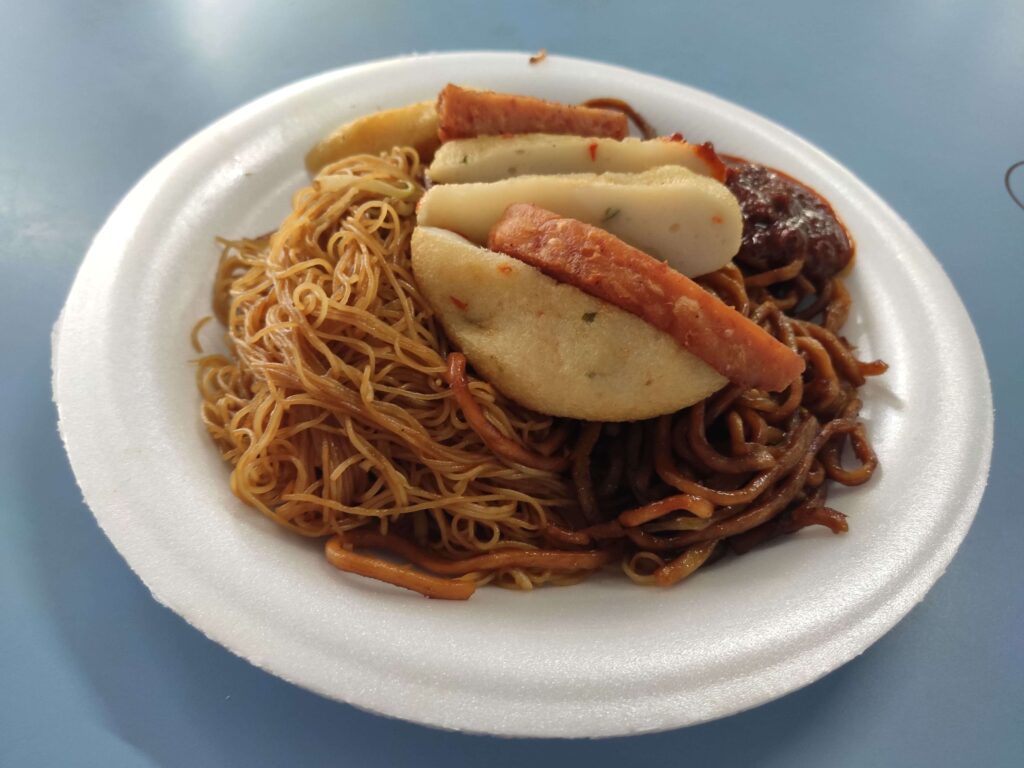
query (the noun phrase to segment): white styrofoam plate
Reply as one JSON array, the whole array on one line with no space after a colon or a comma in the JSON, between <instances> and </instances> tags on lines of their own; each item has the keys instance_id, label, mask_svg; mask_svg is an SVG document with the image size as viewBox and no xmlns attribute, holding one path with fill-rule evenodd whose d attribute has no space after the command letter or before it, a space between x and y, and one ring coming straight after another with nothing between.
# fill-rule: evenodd
<instances>
[{"instance_id":1,"label":"white styrofoam plate","mask_svg":"<svg viewBox=\"0 0 1024 768\"><path fill-rule=\"evenodd\" d=\"M970 525L987 479L992 440L991 394L981 349L966 311L937 262L905 223L850 172L797 136L737 106L683 85L605 64L553 56L533 67L521 53L460 53L399 58L341 69L285 87L235 111L186 142L151 170L122 201L97 236L79 271L55 334L54 385L61 432L80 487L100 526L157 598L211 638L265 670L320 693L380 713L446 728L511 735L592 737L660 730L705 721L755 706L810 683L859 654L907 613L943 572ZM832 503L850 515L851 533L841 537L817 529L713 567L671 590L637 587L613 572L572 588L546 588L527 594L484 588L468 603L430 601L403 590L337 572L323 558L321 545L287 534L235 499L228 490L228 470L201 426L188 331L208 309L217 252L213 237L265 233L287 213L291 192L304 184L303 153L341 122L368 112L432 97L448 81L563 100L613 95L630 100L663 134L679 130L693 141L714 140L719 150L768 163L807 182L831 200L859 245L851 283L856 308L846 331L866 358L882 357L893 367L864 388L865 416L882 468L869 486L835 492Z\"/></svg>"}]
</instances>

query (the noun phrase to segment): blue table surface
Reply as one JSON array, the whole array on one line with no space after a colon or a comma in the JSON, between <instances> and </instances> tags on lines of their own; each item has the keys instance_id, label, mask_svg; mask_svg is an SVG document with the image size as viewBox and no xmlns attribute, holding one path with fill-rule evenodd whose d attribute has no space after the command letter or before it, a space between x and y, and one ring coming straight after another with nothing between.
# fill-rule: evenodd
<instances>
[{"instance_id":1,"label":"blue table surface","mask_svg":"<svg viewBox=\"0 0 1024 768\"><path fill-rule=\"evenodd\" d=\"M1024 327L1019 300L1024 283L1024 212L1006 191L1004 173L1024 156L1024 4L1020 0L866 3L775 2L759 4L606 2L552 3L242 2L223 0L7 3L0 31L0 292L0 766L444 765L627 765L641 762L781 766L1024 766L1024 519L1018 490L1024 455ZM155 603L99 530L83 503L56 433L49 377L50 331L91 237L130 185L170 149L222 114L271 89L308 75L355 62L415 51L488 48L534 50L541 47L645 70L706 89L776 120L819 145L860 176L910 222L951 276L975 323L989 364L996 404L996 443L991 479L976 522L948 572L913 613L863 655L817 683L766 706L718 722L656 735L591 742L505 740L443 732L368 714L288 685L231 655ZM1024 167L1010 184L1024 200Z\"/></svg>"}]
</instances>

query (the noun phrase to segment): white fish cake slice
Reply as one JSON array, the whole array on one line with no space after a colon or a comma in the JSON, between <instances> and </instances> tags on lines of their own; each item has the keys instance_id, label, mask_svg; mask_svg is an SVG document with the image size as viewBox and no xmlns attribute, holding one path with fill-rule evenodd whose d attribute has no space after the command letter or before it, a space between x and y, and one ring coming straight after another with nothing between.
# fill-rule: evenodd
<instances>
[{"instance_id":1,"label":"white fish cake slice","mask_svg":"<svg viewBox=\"0 0 1024 768\"><path fill-rule=\"evenodd\" d=\"M609 172L635 173L666 165L681 166L701 175L722 179L725 166L703 147L666 137L644 140L633 138L621 140L550 134L520 134L511 136L486 136L445 142L436 153L427 173L433 183L467 183L496 181L517 176Z\"/></svg>"},{"instance_id":2,"label":"white fish cake slice","mask_svg":"<svg viewBox=\"0 0 1024 768\"><path fill-rule=\"evenodd\" d=\"M379 111L355 119L341 126L311 149L305 157L305 165L311 175L315 175L326 165L349 156L360 154L377 155L398 146L413 146L423 159L429 159L439 145L438 130L438 118L435 101L424 101L397 108Z\"/></svg>"},{"instance_id":3,"label":"white fish cake slice","mask_svg":"<svg viewBox=\"0 0 1024 768\"><path fill-rule=\"evenodd\" d=\"M682 274L693 277L720 269L733 257L740 247L743 223L740 208L733 194L722 183L680 167L665 166L636 174L615 173L524 176L491 183L447 184L430 188L417 207L419 224L455 231L480 246L486 243L488 232L512 203L531 203L558 214L600 227L651 256L665 261Z\"/></svg>"},{"instance_id":4,"label":"white fish cake slice","mask_svg":"<svg viewBox=\"0 0 1024 768\"><path fill-rule=\"evenodd\" d=\"M643 419L677 411L707 397L728 382L704 362L682 349L671 337L628 312L550 278L537 269L515 259L477 246L449 231L419 225L412 236L412 265L418 286L439 317L450 339L466 356L478 373L511 399L541 413L587 420L624 421Z\"/></svg>"}]
</instances>

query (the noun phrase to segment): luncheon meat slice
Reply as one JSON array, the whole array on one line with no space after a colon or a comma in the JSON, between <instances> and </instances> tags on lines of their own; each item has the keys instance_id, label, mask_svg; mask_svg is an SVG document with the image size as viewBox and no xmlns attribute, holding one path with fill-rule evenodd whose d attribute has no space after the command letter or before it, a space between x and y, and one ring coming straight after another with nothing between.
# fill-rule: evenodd
<instances>
[{"instance_id":1,"label":"luncheon meat slice","mask_svg":"<svg viewBox=\"0 0 1024 768\"><path fill-rule=\"evenodd\" d=\"M682 274L598 228L526 203L511 205L489 234L488 247L535 266L550 276L633 313L674 338L676 342L734 383L780 392L801 375L805 363L799 355Z\"/></svg>"},{"instance_id":2,"label":"luncheon meat slice","mask_svg":"<svg viewBox=\"0 0 1024 768\"><path fill-rule=\"evenodd\" d=\"M564 134L621 139L627 135L628 125L625 114L611 110L569 105L546 101L534 97L495 93L491 91L475 90L449 84L439 94L437 108L439 119L439 135L442 141L486 135L533 133Z\"/></svg>"}]
</instances>

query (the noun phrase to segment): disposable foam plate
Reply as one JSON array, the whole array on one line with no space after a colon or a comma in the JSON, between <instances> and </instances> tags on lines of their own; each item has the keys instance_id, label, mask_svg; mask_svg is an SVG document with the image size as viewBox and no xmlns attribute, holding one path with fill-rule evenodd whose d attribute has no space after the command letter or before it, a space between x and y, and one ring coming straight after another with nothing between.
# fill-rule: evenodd
<instances>
[{"instance_id":1,"label":"disposable foam plate","mask_svg":"<svg viewBox=\"0 0 1024 768\"><path fill-rule=\"evenodd\" d=\"M684 85L609 65L554 56L534 66L521 53L459 53L405 57L341 69L285 87L237 110L190 139L151 170L121 202L95 239L80 269L55 334L54 385L62 436L84 497L103 530L157 599L211 638L259 667L296 684L371 711L445 728L510 735L592 737L661 730L714 719L760 704L806 685L859 654L910 610L942 573L971 524L987 478L992 438L991 397L985 363L968 315L936 260L902 220L850 172L802 139L749 111ZM850 283L856 306L846 331L865 359L884 358L892 369L863 388L865 419L882 467L868 486L834 492L831 503L850 515L851 531L842 537L818 529L714 566L674 589L640 588L613 572L579 585L520 593L485 587L467 604L437 601L336 571L324 560L321 544L287 534L235 499L228 489L228 470L201 426L189 330L208 312L218 236L254 235L275 227L288 210L291 193L307 182L301 159L308 148L342 122L372 111L429 98L449 81L573 102L598 95L626 98L663 133L682 131L691 141L713 140L719 150L767 163L809 183L830 199L858 242L858 259ZM207 326L204 341L215 345L220 330Z\"/></svg>"}]
</instances>

